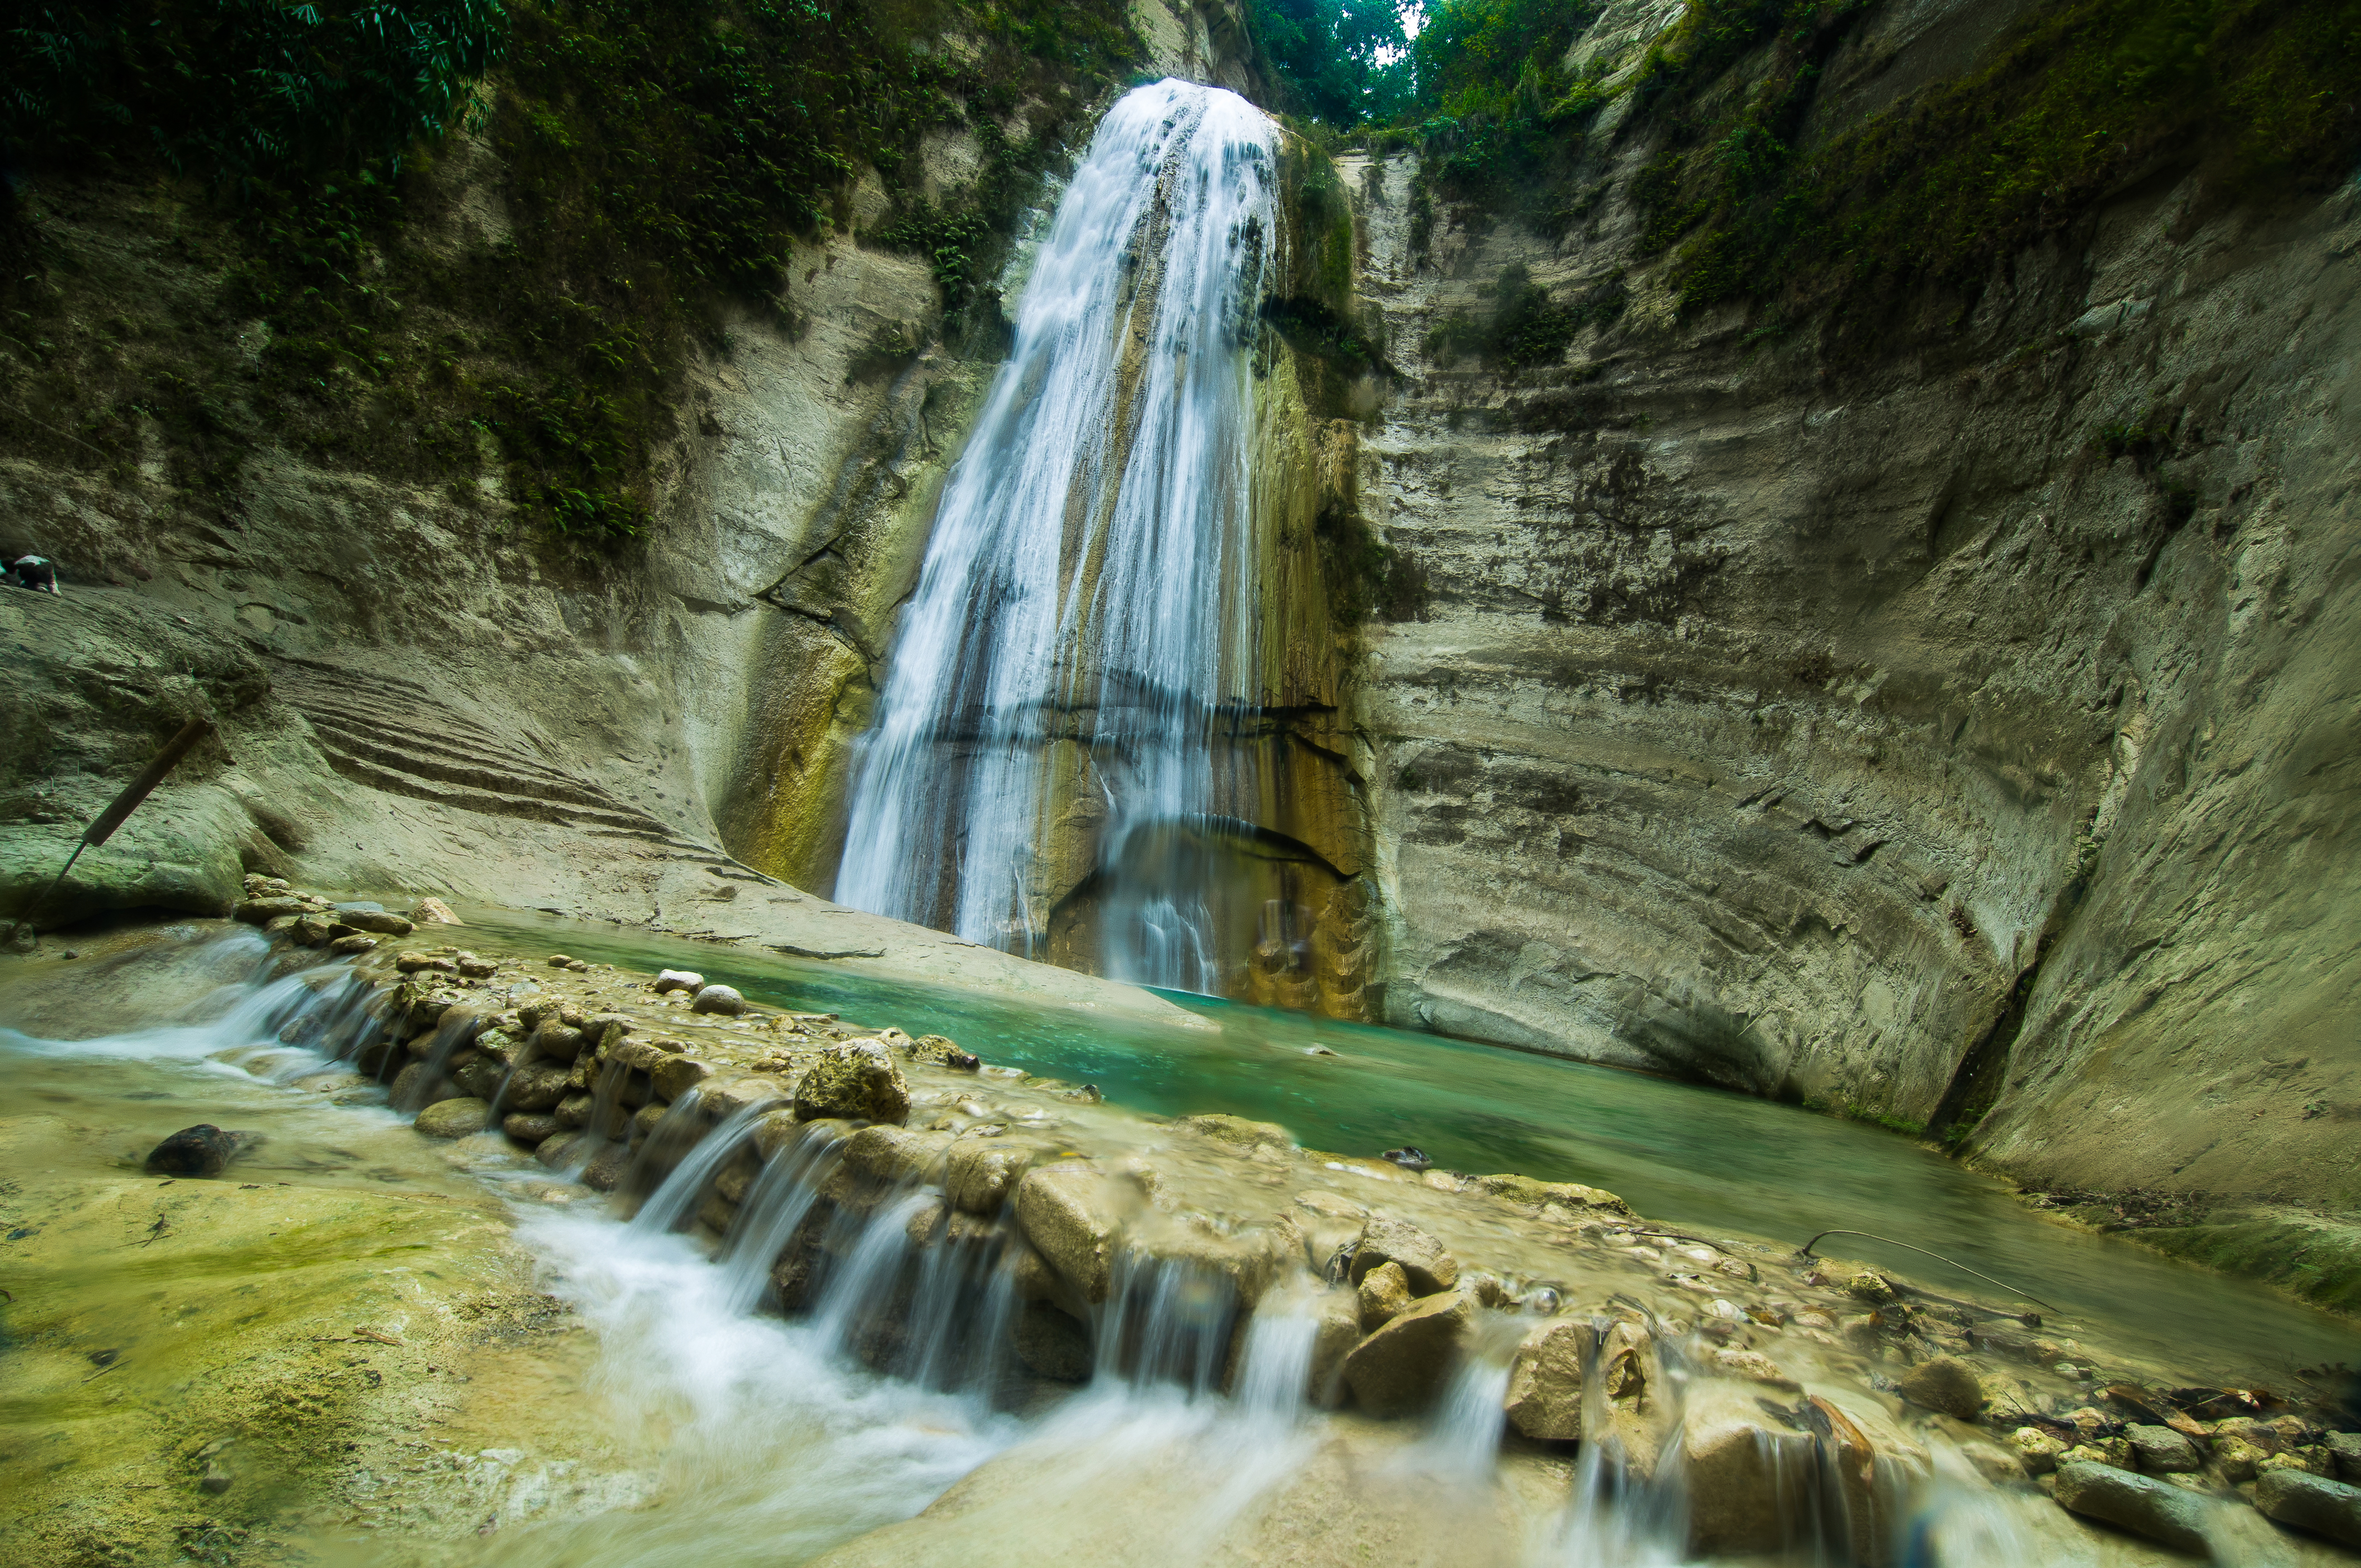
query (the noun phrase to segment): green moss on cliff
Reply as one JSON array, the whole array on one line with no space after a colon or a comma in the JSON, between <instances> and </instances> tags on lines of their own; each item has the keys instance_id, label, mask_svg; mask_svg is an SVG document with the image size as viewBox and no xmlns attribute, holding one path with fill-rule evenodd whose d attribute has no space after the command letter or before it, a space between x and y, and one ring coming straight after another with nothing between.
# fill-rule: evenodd
<instances>
[{"instance_id":1,"label":"green moss on cliff","mask_svg":"<svg viewBox=\"0 0 2361 1568\"><path fill-rule=\"evenodd\" d=\"M1824 66L1863 7L1857 0L1789 6L1769 26L1766 7L1694 5L1642 78L1671 133L1638 192L1648 213L1648 247L1677 247L1676 285L1685 306L1783 294L1816 300L1920 281L1971 287L1994 260L2067 225L2109 192L2152 171L2202 166L2247 198L2334 181L2361 152L2361 5L2352 0L2295 7L2261 0L2092 0L2048 8L2010 34L1980 71L1938 86L1806 153L1798 148ZM1770 53L1752 86L1734 91L1719 78L1742 50L1766 45Z\"/></svg>"},{"instance_id":2,"label":"green moss on cliff","mask_svg":"<svg viewBox=\"0 0 2361 1568\"><path fill-rule=\"evenodd\" d=\"M227 519L247 454L281 444L313 461L429 485L499 476L508 514L605 549L638 532L655 498L655 450L672 433L671 392L689 351L733 302L796 324L792 253L847 220L845 192L869 168L894 192L928 131L972 125L987 150L987 171L942 215L907 198L882 241L928 249L954 306L1079 110L1135 49L1117 5L818 4L813 0L527 0L511 7L502 74L487 84L476 138L414 149L406 132L351 139L339 160L247 160L234 181L207 178L95 99L66 130L26 148L33 186L0 224L0 426L16 449L65 464L124 469L139 451L142 420L156 419L167 440L170 479L193 507ZM189 271L157 298L122 299L127 280L81 247L71 222L97 181L113 181L118 201L182 213L177 263ZM506 228L495 246L452 244L454 228ZM229 55L253 40L209 35ZM934 40L956 34L961 59Z\"/></svg>"}]
</instances>

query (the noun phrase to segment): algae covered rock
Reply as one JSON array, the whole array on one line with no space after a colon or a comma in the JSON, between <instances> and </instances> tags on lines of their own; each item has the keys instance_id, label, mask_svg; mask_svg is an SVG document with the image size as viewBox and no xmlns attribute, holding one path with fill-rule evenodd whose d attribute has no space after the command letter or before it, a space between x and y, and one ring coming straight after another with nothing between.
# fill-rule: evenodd
<instances>
[{"instance_id":1,"label":"algae covered rock","mask_svg":"<svg viewBox=\"0 0 2361 1568\"><path fill-rule=\"evenodd\" d=\"M1911 1367L1899 1381L1899 1391L1904 1398L1920 1407L1963 1420L1974 1420L1986 1400L1982 1382L1974 1368L1958 1358L1942 1354Z\"/></svg>"},{"instance_id":2,"label":"algae covered rock","mask_svg":"<svg viewBox=\"0 0 2361 1568\"><path fill-rule=\"evenodd\" d=\"M1506 1201L1540 1208L1554 1204L1576 1212L1594 1210L1629 1218L1632 1212L1626 1201L1611 1192L1577 1183L1550 1182L1511 1173L1474 1178L1475 1188Z\"/></svg>"},{"instance_id":3,"label":"algae covered rock","mask_svg":"<svg viewBox=\"0 0 2361 1568\"><path fill-rule=\"evenodd\" d=\"M799 1120L838 1118L904 1124L910 1109L909 1089L889 1050L876 1040L853 1040L827 1047L798 1084L795 1098L795 1112Z\"/></svg>"},{"instance_id":4,"label":"algae covered rock","mask_svg":"<svg viewBox=\"0 0 2361 1568\"><path fill-rule=\"evenodd\" d=\"M439 1101L420 1113L415 1123L418 1131L431 1136L450 1139L466 1137L485 1130L490 1107L488 1101L479 1098L467 1097Z\"/></svg>"}]
</instances>

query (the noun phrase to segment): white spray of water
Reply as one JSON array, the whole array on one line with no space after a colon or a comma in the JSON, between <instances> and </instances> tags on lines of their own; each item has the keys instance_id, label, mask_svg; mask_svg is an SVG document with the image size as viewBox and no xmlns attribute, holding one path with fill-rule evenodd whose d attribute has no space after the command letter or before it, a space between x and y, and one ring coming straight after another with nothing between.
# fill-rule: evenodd
<instances>
[{"instance_id":1,"label":"white spray of water","mask_svg":"<svg viewBox=\"0 0 2361 1568\"><path fill-rule=\"evenodd\" d=\"M927 559L859 771L835 896L842 903L950 929L970 939L1029 951L1044 932L1035 847L1048 828L1049 749L1063 740L1088 747L1104 816L1097 861L1114 869L1212 808L1214 737L1223 715L1257 699L1250 498L1252 476L1250 336L1277 232L1274 125L1244 100L1220 89L1168 80L1130 93L1107 115L1063 199L1025 287L1013 354L997 376L965 453L948 478ZM1213 987L1207 911L1197 893L1167 878L1139 886L1114 878L1100 938L1109 970L1124 978L1199 991Z\"/></svg>"}]
</instances>

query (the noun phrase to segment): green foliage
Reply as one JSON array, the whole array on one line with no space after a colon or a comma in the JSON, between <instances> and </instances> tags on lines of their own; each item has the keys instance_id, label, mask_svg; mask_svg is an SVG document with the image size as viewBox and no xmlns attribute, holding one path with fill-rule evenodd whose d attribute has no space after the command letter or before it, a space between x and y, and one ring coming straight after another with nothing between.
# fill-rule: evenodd
<instances>
[{"instance_id":1,"label":"green foliage","mask_svg":"<svg viewBox=\"0 0 2361 1568\"><path fill-rule=\"evenodd\" d=\"M2125 181L2155 170L2200 167L2250 197L2269 190L2321 185L2348 173L2361 141L2361 0L2288 5L2270 0L2081 0L2043 9L2016 29L1983 71L1935 87L1802 158L1793 150L1825 60L1862 5L1798 3L1772 16L1767 6L1694 4L1650 75L1675 136L1641 186L1650 247L1678 247L1677 286L1685 307L1785 292L1807 301L1928 282L1971 290L1993 260L2060 228ZM1740 51L1767 45L1769 68L1749 91L1708 114L1692 105Z\"/></svg>"},{"instance_id":2,"label":"green foliage","mask_svg":"<svg viewBox=\"0 0 2361 1568\"><path fill-rule=\"evenodd\" d=\"M1398 0L1246 0L1250 34L1291 107L1328 126L1343 128L1391 120L1407 103L1410 89L1406 41Z\"/></svg>"},{"instance_id":3,"label":"green foliage","mask_svg":"<svg viewBox=\"0 0 2361 1568\"><path fill-rule=\"evenodd\" d=\"M1554 301L1544 287L1532 282L1521 263L1507 267L1492 290L1492 309L1481 318L1456 311L1428 334L1424 352L1444 365L1469 354L1480 356L1492 367L1509 372L1557 363L1578 334L1590 326L1609 323L1620 315L1629 300L1620 270L1562 304Z\"/></svg>"},{"instance_id":4,"label":"green foliage","mask_svg":"<svg viewBox=\"0 0 2361 1568\"><path fill-rule=\"evenodd\" d=\"M128 151L159 154L174 167L216 180L353 167L380 159L396 166L413 139L440 136L463 111L477 81L503 50L509 18L500 0L60 0L30 9L8 32L6 77L0 81L0 138L35 158L108 160Z\"/></svg>"},{"instance_id":5,"label":"green foliage","mask_svg":"<svg viewBox=\"0 0 2361 1568\"><path fill-rule=\"evenodd\" d=\"M1598 14L1598 0L1443 0L1429 13L1414 46L1419 108L1427 115L1457 119L1474 115L1539 122L1557 112L1578 112L1564 101L1577 94L1584 82L1563 72L1562 62L1570 47Z\"/></svg>"},{"instance_id":6,"label":"green foliage","mask_svg":"<svg viewBox=\"0 0 2361 1568\"><path fill-rule=\"evenodd\" d=\"M1323 510L1315 521L1315 538L1321 551L1323 580L1328 588L1332 626L1351 630L1373 618L1396 622L1423 620L1433 598L1424 569L1381 538L1359 512L1332 506Z\"/></svg>"}]
</instances>

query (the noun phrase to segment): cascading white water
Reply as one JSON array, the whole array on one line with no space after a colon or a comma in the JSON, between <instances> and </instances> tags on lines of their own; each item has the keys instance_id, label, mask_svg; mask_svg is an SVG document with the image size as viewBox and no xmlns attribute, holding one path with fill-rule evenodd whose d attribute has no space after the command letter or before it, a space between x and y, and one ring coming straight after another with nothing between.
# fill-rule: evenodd
<instances>
[{"instance_id":1,"label":"cascading white water","mask_svg":"<svg viewBox=\"0 0 2361 1568\"><path fill-rule=\"evenodd\" d=\"M1101 871L1176 858L1159 850L1213 810L1213 750L1224 718L1257 700L1252 521L1251 340L1277 235L1276 127L1235 93L1170 80L1132 91L1108 114L1062 201L1023 296L1013 354L997 376L966 451L948 478L925 565L857 772L837 900L1015 950L1031 951L1044 932L1040 854L1055 806L1049 751L1061 744L1085 748L1100 822L1092 851ZM1213 988L1208 909L1184 874L1111 878L1098 940L1109 973L1186 990Z\"/></svg>"}]
</instances>

